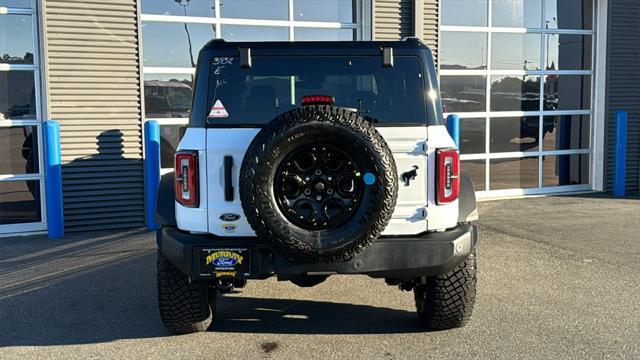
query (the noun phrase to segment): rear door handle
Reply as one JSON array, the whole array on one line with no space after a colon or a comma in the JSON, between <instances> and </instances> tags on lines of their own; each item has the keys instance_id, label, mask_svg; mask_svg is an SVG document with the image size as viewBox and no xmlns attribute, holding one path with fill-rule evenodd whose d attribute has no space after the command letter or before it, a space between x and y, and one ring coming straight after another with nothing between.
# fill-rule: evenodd
<instances>
[{"instance_id":1,"label":"rear door handle","mask_svg":"<svg viewBox=\"0 0 640 360\"><path fill-rule=\"evenodd\" d=\"M225 201L234 201L234 190L232 184L232 179L233 157L231 156L224 156L224 193Z\"/></svg>"}]
</instances>

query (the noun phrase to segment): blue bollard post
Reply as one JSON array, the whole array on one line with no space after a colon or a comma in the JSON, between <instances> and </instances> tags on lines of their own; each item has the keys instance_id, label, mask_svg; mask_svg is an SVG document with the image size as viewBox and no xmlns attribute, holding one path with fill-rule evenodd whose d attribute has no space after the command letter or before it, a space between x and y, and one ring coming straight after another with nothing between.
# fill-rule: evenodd
<instances>
[{"instance_id":1,"label":"blue bollard post","mask_svg":"<svg viewBox=\"0 0 640 360\"><path fill-rule=\"evenodd\" d=\"M559 149L570 149L571 135L571 115L562 115L560 118L560 122L556 130ZM557 161L558 185L571 185L571 155L557 155Z\"/></svg>"},{"instance_id":2,"label":"blue bollard post","mask_svg":"<svg viewBox=\"0 0 640 360\"><path fill-rule=\"evenodd\" d=\"M613 195L617 197L621 197L625 196L626 151L627 145L626 139L627 127L627 112L619 111L616 114L616 144L615 167L614 178Z\"/></svg>"},{"instance_id":3,"label":"blue bollard post","mask_svg":"<svg viewBox=\"0 0 640 360\"><path fill-rule=\"evenodd\" d=\"M144 127L144 140L145 152L144 165L145 187L145 217L148 230L155 230L159 228L158 224L155 221L155 213L157 205L157 195L160 178L160 129L157 121L151 120L145 122Z\"/></svg>"},{"instance_id":4,"label":"blue bollard post","mask_svg":"<svg viewBox=\"0 0 640 360\"><path fill-rule=\"evenodd\" d=\"M64 236L63 196L62 191L62 182L60 140L60 133L59 124L54 121L44 121L43 126L44 156L45 197L47 217L48 238L60 238Z\"/></svg>"},{"instance_id":5,"label":"blue bollard post","mask_svg":"<svg viewBox=\"0 0 640 360\"><path fill-rule=\"evenodd\" d=\"M455 143L457 148L460 149L460 119L458 115L452 114L447 117L447 122L446 126L449 133Z\"/></svg>"}]
</instances>

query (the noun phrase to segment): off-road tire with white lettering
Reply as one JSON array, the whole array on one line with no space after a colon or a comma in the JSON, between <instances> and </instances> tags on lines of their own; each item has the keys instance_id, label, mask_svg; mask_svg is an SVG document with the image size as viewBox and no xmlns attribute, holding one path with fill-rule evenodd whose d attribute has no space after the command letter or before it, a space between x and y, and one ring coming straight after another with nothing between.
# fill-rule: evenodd
<instances>
[{"instance_id":1,"label":"off-road tire with white lettering","mask_svg":"<svg viewBox=\"0 0 640 360\"><path fill-rule=\"evenodd\" d=\"M182 334L207 331L213 319L213 311L215 307L215 296L207 286L205 282L199 281L190 282L187 276L174 267L162 253L158 250L157 259L157 290L160 316L167 329L173 333Z\"/></svg>"},{"instance_id":2,"label":"off-road tire with white lettering","mask_svg":"<svg viewBox=\"0 0 640 360\"><path fill-rule=\"evenodd\" d=\"M467 258L454 269L445 274L427 278L427 282L414 288L415 301L418 315L420 320L425 327L432 330L443 330L462 327L470 320L476 297L477 269L475 249Z\"/></svg>"},{"instance_id":3,"label":"off-road tire with white lettering","mask_svg":"<svg viewBox=\"0 0 640 360\"><path fill-rule=\"evenodd\" d=\"M398 190L397 170L391 151L383 138L367 119L350 110L329 106L306 106L288 111L275 118L259 132L247 149L240 171L240 198L247 220L259 238L265 241L290 261L310 263L347 261L359 253L377 238L388 224L395 208ZM281 213L274 199L273 183L278 166L287 155L301 146L322 141L330 142L356 157L355 161L375 170L375 182L367 188L368 194L350 220L340 226L323 230L305 229L295 226Z\"/></svg>"}]
</instances>

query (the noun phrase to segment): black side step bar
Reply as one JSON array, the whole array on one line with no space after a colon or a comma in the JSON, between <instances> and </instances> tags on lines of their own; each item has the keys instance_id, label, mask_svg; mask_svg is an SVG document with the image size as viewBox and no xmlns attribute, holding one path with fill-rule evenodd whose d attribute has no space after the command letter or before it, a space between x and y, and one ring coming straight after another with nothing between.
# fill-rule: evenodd
<instances>
[{"instance_id":1,"label":"black side step bar","mask_svg":"<svg viewBox=\"0 0 640 360\"><path fill-rule=\"evenodd\" d=\"M234 190L232 184L232 179L233 157L231 156L224 156L224 193L225 201L234 201Z\"/></svg>"}]
</instances>

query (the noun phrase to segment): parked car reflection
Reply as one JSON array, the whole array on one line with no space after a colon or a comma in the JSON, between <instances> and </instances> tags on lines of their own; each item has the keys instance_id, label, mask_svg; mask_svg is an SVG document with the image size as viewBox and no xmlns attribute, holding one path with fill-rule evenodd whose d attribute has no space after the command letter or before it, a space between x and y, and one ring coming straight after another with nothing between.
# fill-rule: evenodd
<instances>
[{"instance_id":1,"label":"parked car reflection","mask_svg":"<svg viewBox=\"0 0 640 360\"><path fill-rule=\"evenodd\" d=\"M145 104L146 118L185 118L189 117L191 102L193 94L193 90L190 84L176 80L162 81L153 80L144 82Z\"/></svg>"}]
</instances>

